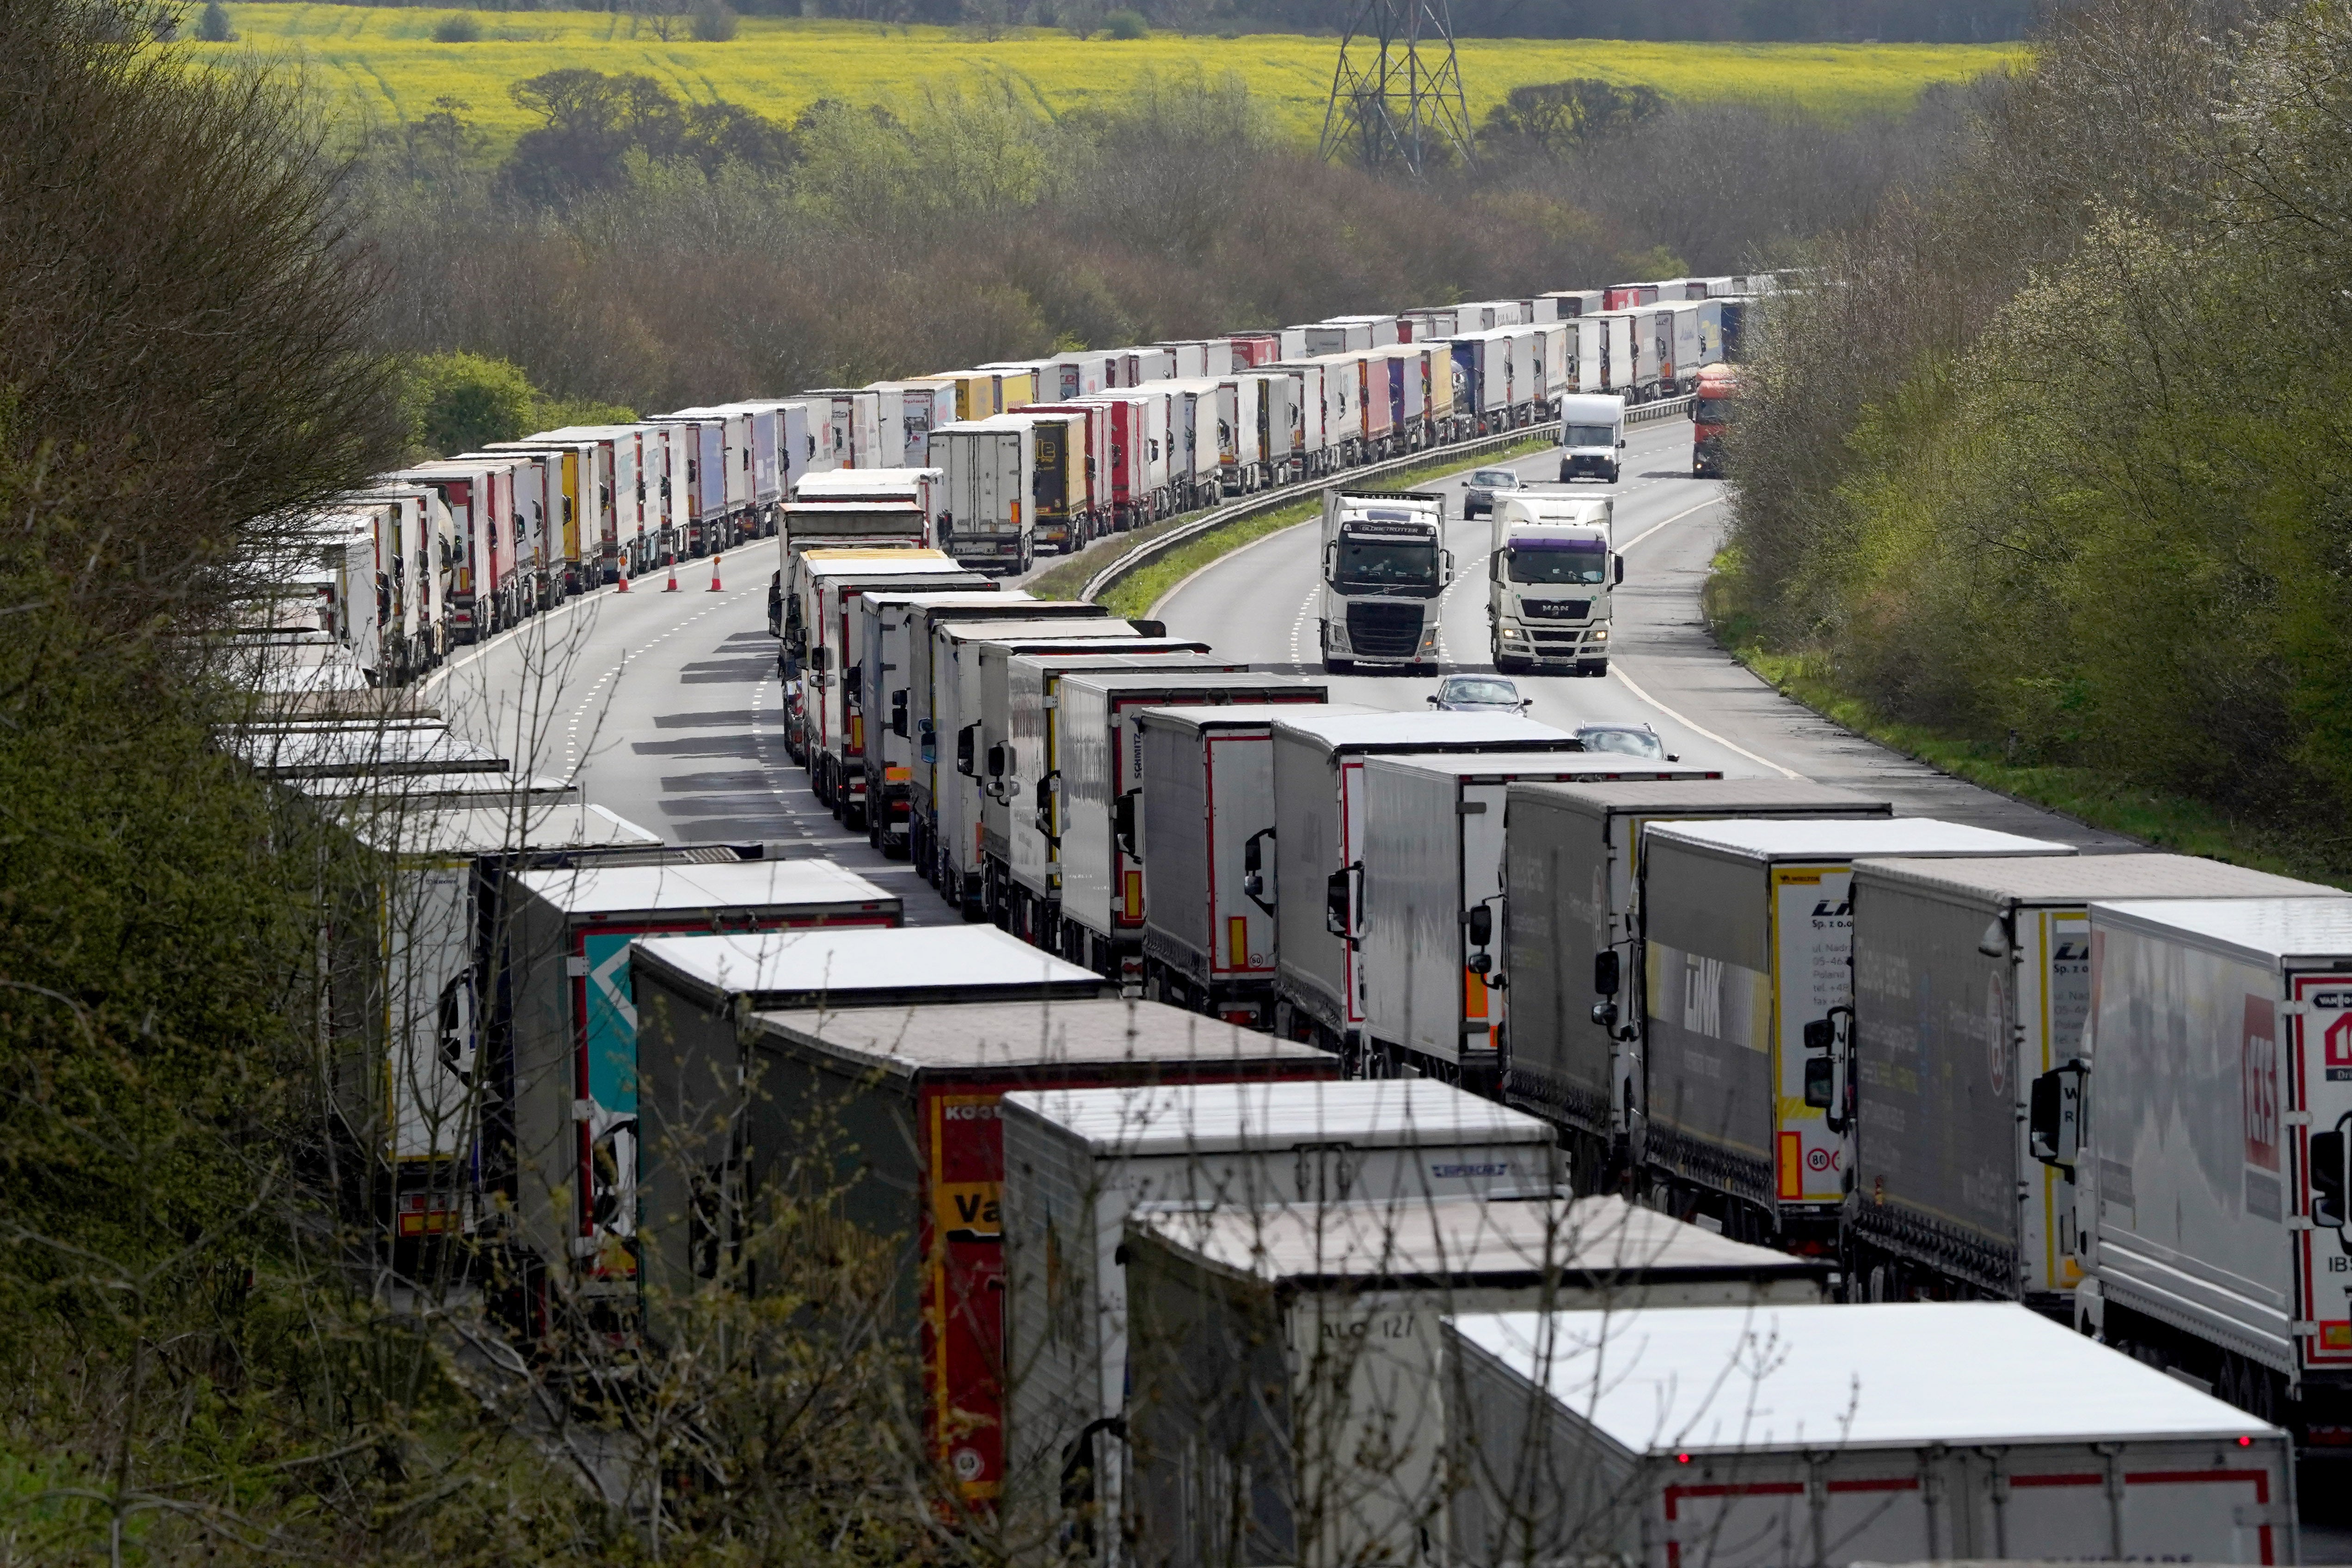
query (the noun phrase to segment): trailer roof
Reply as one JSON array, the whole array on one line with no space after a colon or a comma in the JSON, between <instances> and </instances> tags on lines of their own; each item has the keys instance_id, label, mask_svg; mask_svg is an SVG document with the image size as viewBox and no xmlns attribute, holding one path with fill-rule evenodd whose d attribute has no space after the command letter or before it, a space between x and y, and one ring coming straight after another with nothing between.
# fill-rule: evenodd
<instances>
[{"instance_id":1,"label":"trailer roof","mask_svg":"<svg viewBox=\"0 0 2352 1568\"><path fill-rule=\"evenodd\" d=\"M311 727L255 729L221 736L223 748L267 776L287 780L334 776L383 777L398 774L509 772L509 763L494 752L436 723L362 721Z\"/></svg>"},{"instance_id":2,"label":"trailer roof","mask_svg":"<svg viewBox=\"0 0 2352 1568\"><path fill-rule=\"evenodd\" d=\"M1559 729L1516 715L1422 710L1409 711L1302 714L1284 721L1278 729L1322 744L1326 750L1366 752L1501 749L1526 750L1574 749L1573 738Z\"/></svg>"},{"instance_id":3,"label":"trailer roof","mask_svg":"<svg viewBox=\"0 0 2352 1568\"><path fill-rule=\"evenodd\" d=\"M917 589L863 594L860 600L866 607L897 606L919 610L929 607L961 609L991 609L1003 605L1009 613L1028 613L1037 603L1024 590L924 590Z\"/></svg>"},{"instance_id":4,"label":"trailer roof","mask_svg":"<svg viewBox=\"0 0 2352 1568\"><path fill-rule=\"evenodd\" d=\"M660 846L660 838L603 807L574 801L561 803L528 800L511 805L405 807L356 812L350 821L355 836L374 848L397 854L467 856L580 848L652 848Z\"/></svg>"},{"instance_id":5,"label":"trailer roof","mask_svg":"<svg viewBox=\"0 0 2352 1568\"><path fill-rule=\"evenodd\" d=\"M1142 721L1152 724L1164 722L1195 731L1228 727L1268 726L1297 717L1300 704L1235 703L1217 705L1168 705L1146 709ZM1328 703L1312 706L1318 714L1372 712L1376 710L1353 704Z\"/></svg>"},{"instance_id":6,"label":"trailer roof","mask_svg":"<svg viewBox=\"0 0 2352 1568\"><path fill-rule=\"evenodd\" d=\"M1149 691L1156 688L1177 687L1188 689L1299 690L1309 691L1328 690L1328 681L1318 679L1247 669L1217 669L1180 666L1165 673L1158 668L1104 670L1073 670L1065 675L1065 682L1112 692ZM1156 657L1154 666L1170 662Z\"/></svg>"},{"instance_id":7,"label":"trailer roof","mask_svg":"<svg viewBox=\"0 0 2352 1568\"><path fill-rule=\"evenodd\" d=\"M765 1010L819 1005L868 1005L992 999L1096 996L1112 984L992 927L954 926L898 929L819 927L772 932L640 938L636 958L682 988L713 1000L740 995Z\"/></svg>"},{"instance_id":8,"label":"trailer roof","mask_svg":"<svg viewBox=\"0 0 2352 1568\"><path fill-rule=\"evenodd\" d=\"M814 858L584 868L522 873L515 880L530 893L568 913L595 918L613 913L784 909L898 911L901 900L835 862Z\"/></svg>"},{"instance_id":9,"label":"trailer roof","mask_svg":"<svg viewBox=\"0 0 2352 1568\"><path fill-rule=\"evenodd\" d=\"M827 550L809 550L802 557L811 576L818 577L968 576L977 579L979 574L958 565L952 558L931 549L910 548L907 549L848 552L855 559L843 558Z\"/></svg>"},{"instance_id":10,"label":"trailer roof","mask_svg":"<svg viewBox=\"0 0 2352 1568\"><path fill-rule=\"evenodd\" d=\"M2333 963L2352 957L2352 895L2331 898L2154 900L2093 903L2094 924L2134 929L2189 939L2274 963L2305 961Z\"/></svg>"},{"instance_id":11,"label":"trailer roof","mask_svg":"<svg viewBox=\"0 0 2352 1568\"><path fill-rule=\"evenodd\" d=\"M1550 1144L1554 1138L1547 1122L1433 1079L1384 1079L1303 1084L1173 1085L1123 1089L1026 1091L1018 1096L1017 1109L1084 1141L1096 1154L1143 1155L1216 1149L1270 1148L1342 1142L1360 1147L1398 1147L1421 1143Z\"/></svg>"},{"instance_id":12,"label":"trailer roof","mask_svg":"<svg viewBox=\"0 0 2352 1568\"><path fill-rule=\"evenodd\" d=\"M1887 816L1892 809L1889 802L1800 779L1719 778L1631 781L1570 784L1531 783L1513 785L1509 792L1510 805L1568 810L1596 817L1621 815L1651 816L1662 811L1692 813L1703 816L1713 811L1787 810L1841 811L1849 815Z\"/></svg>"},{"instance_id":13,"label":"trailer roof","mask_svg":"<svg viewBox=\"0 0 2352 1568\"><path fill-rule=\"evenodd\" d=\"M1864 856L1967 856L2075 855L2074 847L1930 818L1751 818L1656 824L1643 829L1651 838L1686 844L1747 859L1849 859Z\"/></svg>"},{"instance_id":14,"label":"trailer roof","mask_svg":"<svg viewBox=\"0 0 2352 1568\"><path fill-rule=\"evenodd\" d=\"M1487 782L1570 778L1666 780L1707 780L1720 777L1720 771L1680 763L1650 763L1623 754L1579 751L1562 754L1536 753L1507 761L1495 753L1418 752L1380 759L1374 765Z\"/></svg>"},{"instance_id":15,"label":"trailer roof","mask_svg":"<svg viewBox=\"0 0 2352 1568\"><path fill-rule=\"evenodd\" d=\"M1068 614L1035 618L989 617L965 621L952 619L933 624L940 635L967 641L1003 642L1036 641L1049 643L1113 639L1139 639L1142 637L1130 621L1122 618Z\"/></svg>"},{"instance_id":16,"label":"trailer roof","mask_svg":"<svg viewBox=\"0 0 2352 1568\"><path fill-rule=\"evenodd\" d=\"M1246 673L1247 664L1216 655L1205 644L1181 638L1141 637L1135 646L1121 642L1118 647L1098 652L1087 648L1025 650L1016 645L1001 648L1006 658L1030 662L1040 669L1059 673L1172 669ZM998 647L998 639L989 639L983 648Z\"/></svg>"},{"instance_id":17,"label":"trailer roof","mask_svg":"<svg viewBox=\"0 0 2352 1568\"><path fill-rule=\"evenodd\" d=\"M1876 858L1856 871L1857 885L1864 881L1931 890L1980 900L2036 902L2145 898L2164 899L2345 897L2342 889L2234 866L2200 857L2158 853L2126 853L2113 855L2003 857L1960 859Z\"/></svg>"},{"instance_id":18,"label":"trailer roof","mask_svg":"<svg viewBox=\"0 0 2352 1568\"><path fill-rule=\"evenodd\" d=\"M2279 1429L2013 1302L1954 1302L1462 1314L1449 1321L1453 1333L1549 1394L1555 1413L1589 1426L1633 1456L1802 1449L2279 1436Z\"/></svg>"},{"instance_id":19,"label":"trailer roof","mask_svg":"<svg viewBox=\"0 0 2352 1568\"><path fill-rule=\"evenodd\" d=\"M1258 1064L1297 1077L1319 1068L1337 1073L1337 1060L1327 1053L1159 1003L1106 997L1097 999L1034 1000L861 1008L851 1012L811 1010L767 1011L753 1015L758 1027L771 1039L892 1076L1047 1068L1135 1069L1123 1077L1148 1076L1158 1065L1224 1069L1236 1063Z\"/></svg>"},{"instance_id":20,"label":"trailer roof","mask_svg":"<svg viewBox=\"0 0 2352 1568\"><path fill-rule=\"evenodd\" d=\"M1562 1274L1619 1280L1628 1285L1662 1279L1823 1279L1825 1264L1728 1239L1616 1196L1499 1201L1474 1194L1318 1205L1222 1205L1208 1208L1142 1210L1130 1217L1129 1227L1193 1262L1233 1277L1264 1282L1473 1284Z\"/></svg>"},{"instance_id":21,"label":"trailer roof","mask_svg":"<svg viewBox=\"0 0 2352 1568\"><path fill-rule=\"evenodd\" d=\"M457 773L349 773L309 776L280 781L307 796L320 799L352 797L375 803L378 809L420 809L478 802L482 809L503 810L522 802L542 805L580 802L583 793L575 782L545 775L518 775L503 771L479 770Z\"/></svg>"}]
</instances>

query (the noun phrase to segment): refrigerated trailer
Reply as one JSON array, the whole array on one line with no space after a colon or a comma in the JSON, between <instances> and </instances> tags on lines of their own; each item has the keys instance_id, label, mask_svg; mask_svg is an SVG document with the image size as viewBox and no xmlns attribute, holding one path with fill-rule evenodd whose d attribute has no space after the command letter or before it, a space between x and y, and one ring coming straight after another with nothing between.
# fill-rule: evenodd
<instances>
[{"instance_id":1,"label":"refrigerated trailer","mask_svg":"<svg viewBox=\"0 0 2352 1568\"><path fill-rule=\"evenodd\" d=\"M2239 1407L2289 1419L2312 1460L2352 1458L2352 898L2095 901L2090 908L2090 1061L2063 1064L2035 1081L2028 1130L2037 1156L2073 1170L2091 1254L2075 1298L2077 1321L2107 1341L2205 1383Z\"/></svg>"},{"instance_id":2,"label":"refrigerated trailer","mask_svg":"<svg viewBox=\"0 0 2352 1568\"><path fill-rule=\"evenodd\" d=\"M1246 671L1139 670L1066 673L1048 717L1055 742L1054 784L1042 806L1039 826L1059 870L1058 915L1051 945L1062 954L1139 993L1146 982L1142 948L1148 909L1138 826L1150 811L1148 795L1158 781L1147 766L1140 721L1145 712L1171 705L1321 705L1328 695L1324 682ZM1258 950L1271 954L1271 922L1266 921ZM1227 1015L1227 1020L1257 1026L1259 1017ZM1160 998L1188 1005L1190 995L1170 994Z\"/></svg>"},{"instance_id":3,"label":"refrigerated trailer","mask_svg":"<svg viewBox=\"0 0 2352 1568\"><path fill-rule=\"evenodd\" d=\"M1475 1568L1603 1561L1640 1568L1778 1568L1791 1563L2140 1561L2274 1563L2300 1562L2287 1434L2011 1303L1646 1308L1633 1310L1458 1315L1447 1322L1447 1430L1463 1490L1452 1500L1448 1563Z\"/></svg>"},{"instance_id":4,"label":"refrigerated trailer","mask_svg":"<svg viewBox=\"0 0 2352 1568\"><path fill-rule=\"evenodd\" d=\"M933 593L867 590L856 599L862 708L868 719L864 753L869 843L891 855L909 851L913 776L929 734L927 707L918 707L917 670L928 663L929 617L980 619L1020 616L1034 611L1039 603L1024 591L995 589L986 591ZM926 681L919 693L928 702L929 687Z\"/></svg>"},{"instance_id":5,"label":"refrigerated trailer","mask_svg":"<svg viewBox=\"0 0 2352 1568\"><path fill-rule=\"evenodd\" d=\"M1647 1114L1643 1153L1646 1179L1677 1212L1695 1209L1723 1224L1726 1233L1827 1254L1839 1244L1839 1211L1853 1189L1853 1001L1851 883L1854 861L1866 857L2074 856L2073 847L1932 819L1686 821L1645 826L1642 851L1643 1021Z\"/></svg>"},{"instance_id":6,"label":"refrigerated trailer","mask_svg":"<svg viewBox=\"0 0 2352 1568\"><path fill-rule=\"evenodd\" d=\"M1858 1293L1873 1300L1959 1293L2014 1299L2068 1321L2085 1250L2076 1230L2074 1185L2064 1172L2032 1160L2024 1126L2033 1080L2087 1054L2084 1030L2090 999L2089 903L2137 897L2228 899L2341 896L2341 890L2183 855L2126 854L2012 859L1874 860L1856 862L1853 881L1857 1191L1867 1195L1848 1223L1844 1259Z\"/></svg>"},{"instance_id":7,"label":"refrigerated trailer","mask_svg":"<svg viewBox=\"0 0 2352 1568\"><path fill-rule=\"evenodd\" d=\"M1334 880L1328 897L1332 920L1360 952L1367 1051L1375 1073L1439 1077L1499 1098L1501 1065L1509 1058L1507 976L1503 966L1506 793L1514 784L1718 779L1719 771L1580 751L1565 754L1507 756L1432 753L1370 758L1363 766L1361 869Z\"/></svg>"},{"instance_id":8,"label":"refrigerated trailer","mask_svg":"<svg viewBox=\"0 0 2352 1568\"><path fill-rule=\"evenodd\" d=\"M1272 1561L1328 1568L1365 1563L1427 1563L1421 1542L1443 1542L1449 1494L1442 1326L1450 1312L1819 1302L1824 1299L1822 1265L1721 1237L1612 1195L1569 1200L1491 1201L1467 1196L1433 1197L1391 1213L1381 1205L1288 1203L1149 1210L1129 1216L1126 1238L1132 1373L1125 1409L1131 1450L1129 1521L1141 1563L1189 1563L1234 1521L1213 1511L1224 1500L1193 1483L1207 1433L1219 1460L1257 1481L1242 1505L1252 1538Z\"/></svg>"},{"instance_id":9,"label":"refrigerated trailer","mask_svg":"<svg viewBox=\"0 0 2352 1568\"><path fill-rule=\"evenodd\" d=\"M746 1200L800 1169L835 1191L842 1220L899 1248L903 1260L893 1325L917 1329L926 1448L966 1502L1005 1510L1058 1483L1059 1468L1007 1468L1003 1429L1008 1369L1005 1362L1007 1169L1000 1105L1006 1093L1328 1077L1328 1058L1153 1005L1096 997L1108 984L985 927L883 932L880 943L829 932L827 945L754 952L743 938L646 942L637 962L653 984L641 1000L648 1054L659 1049L649 1096L667 1101L683 1079L716 1086L704 1099L738 1108L736 1124L688 1117L703 1107L683 1099L672 1121L711 1130L648 1174L647 1247L680 1283L697 1279L694 1264L724 1257L726 1215L700 1258L683 1247L695 1180Z\"/></svg>"},{"instance_id":10,"label":"refrigerated trailer","mask_svg":"<svg viewBox=\"0 0 2352 1568\"><path fill-rule=\"evenodd\" d=\"M942 545L962 564L1024 574L1031 568L1034 552L1035 474L1030 416L997 415L940 426L932 434L932 456L946 471L946 502L939 521Z\"/></svg>"},{"instance_id":11,"label":"refrigerated trailer","mask_svg":"<svg viewBox=\"0 0 2352 1568\"><path fill-rule=\"evenodd\" d=\"M1091 1090L1051 1089L1007 1094L1003 1102L1006 1360L1015 1380L1007 1412L1009 1460L1019 1470L1083 1479L1046 1500L1060 1514L1036 1522L1050 1535L1092 1534L1097 1548L1080 1560L1116 1563L1126 1458L1112 1424L1123 1415L1129 1358L1126 1278L1119 1258L1128 1216L1146 1205L1351 1201L1402 1215L1438 1196L1552 1197L1559 1184L1551 1139L1541 1121L1444 1085L1425 1081L1186 1084ZM1227 1026L1195 1019L1201 1030L1219 1033Z\"/></svg>"},{"instance_id":12,"label":"refrigerated trailer","mask_svg":"<svg viewBox=\"0 0 2352 1568\"><path fill-rule=\"evenodd\" d=\"M1273 732L1276 879L1272 894L1276 929L1276 1031L1361 1058L1365 1041L1364 983L1356 937L1346 923L1335 923L1334 883L1349 909L1365 868L1363 770L1369 756L1409 752L1575 752L1576 742L1562 731L1514 715L1438 712L1326 712L1285 718Z\"/></svg>"},{"instance_id":13,"label":"refrigerated trailer","mask_svg":"<svg viewBox=\"0 0 2352 1568\"><path fill-rule=\"evenodd\" d=\"M1638 1165L1644 1113L1641 996L1643 993L1640 908L1642 827L1654 821L1754 817L1887 817L1889 803L1803 781L1769 778L1513 785L1507 793L1504 968L1514 979L1508 1002L1517 1030L1503 1090L1507 1100L1544 1116L1564 1129L1580 1190L1611 1190L1624 1172Z\"/></svg>"}]
</instances>

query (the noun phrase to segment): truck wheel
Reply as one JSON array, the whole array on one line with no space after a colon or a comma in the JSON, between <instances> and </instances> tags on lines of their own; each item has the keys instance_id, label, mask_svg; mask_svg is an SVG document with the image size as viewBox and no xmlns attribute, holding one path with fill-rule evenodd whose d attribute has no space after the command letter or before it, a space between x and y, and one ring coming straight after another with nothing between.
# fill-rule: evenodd
<instances>
[{"instance_id":1,"label":"truck wheel","mask_svg":"<svg viewBox=\"0 0 2352 1568\"><path fill-rule=\"evenodd\" d=\"M851 831L859 831L865 828L867 813L865 807L845 790L840 815L845 826Z\"/></svg>"},{"instance_id":2,"label":"truck wheel","mask_svg":"<svg viewBox=\"0 0 2352 1568\"><path fill-rule=\"evenodd\" d=\"M1498 673L1510 674L1523 672L1529 668L1528 661L1506 656L1498 651L1494 656L1493 661Z\"/></svg>"},{"instance_id":3,"label":"truck wheel","mask_svg":"<svg viewBox=\"0 0 2352 1568\"><path fill-rule=\"evenodd\" d=\"M1352 673L1354 668L1353 661L1349 659L1338 658L1327 656L1322 662L1327 674L1338 675Z\"/></svg>"}]
</instances>

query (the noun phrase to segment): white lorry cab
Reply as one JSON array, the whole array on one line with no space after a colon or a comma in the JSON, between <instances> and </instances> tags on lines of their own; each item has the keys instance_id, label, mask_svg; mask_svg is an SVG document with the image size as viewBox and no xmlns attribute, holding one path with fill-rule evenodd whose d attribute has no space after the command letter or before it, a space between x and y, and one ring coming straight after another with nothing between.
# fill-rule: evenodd
<instances>
[{"instance_id":1,"label":"white lorry cab","mask_svg":"<svg viewBox=\"0 0 2352 1568\"><path fill-rule=\"evenodd\" d=\"M1612 547L1613 500L1607 497L1522 491L1498 495L1494 508L1488 613L1494 661L1499 671L1559 669L1579 675L1605 676L1608 663L1612 588L1622 579L1622 562Z\"/></svg>"},{"instance_id":2,"label":"white lorry cab","mask_svg":"<svg viewBox=\"0 0 2352 1568\"><path fill-rule=\"evenodd\" d=\"M1597 478L1612 484L1620 479L1624 446L1625 400L1621 395L1569 394L1560 397L1561 448L1559 480L1564 483L1579 478Z\"/></svg>"},{"instance_id":3,"label":"white lorry cab","mask_svg":"<svg viewBox=\"0 0 2352 1568\"><path fill-rule=\"evenodd\" d=\"M1442 594L1453 577L1453 556L1444 546L1444 502L1437 494L1422 491L1342 491L1335 488L1324 492L1320 646L1327 672L1341 673L1360 664L1404 668L1436 667Z\"/></svg>"}]
</instances>

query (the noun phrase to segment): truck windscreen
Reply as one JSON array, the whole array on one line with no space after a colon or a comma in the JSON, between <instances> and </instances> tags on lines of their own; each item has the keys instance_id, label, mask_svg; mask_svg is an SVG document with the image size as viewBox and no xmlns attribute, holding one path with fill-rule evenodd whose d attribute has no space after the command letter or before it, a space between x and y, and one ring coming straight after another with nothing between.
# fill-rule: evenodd
<instances>
[{"instance_id":1,"label":"truck windscreen","mask_svg":"<svg viewBox=\"0 0 2352 1568\"><path fill-rule=\"evenodd\" d=\"M1391 588L1431 588L1438 585L1438 551L1434 541L1355 537L1343 534L1339 543L1333 581L1342 590L1376 590Z\"/></svg>"},{"instance_id":2,"label":"truck windscreen","mask_svg":"<svg viewBox=\"0 0 2352 1568\"><path fill-rule=\"evenodd\" d=\"M1696 400L1694 411L1694 422L1702 425L1720 426L1735 422L1737 410L1736 399L1727 396L1709 397L1702 396Z\"/></svg>"},{"instance_id":3,"label":"truck windscreen","mask_svg":"<svg viewBox=\"0 0 2352 1568\"><path fill-rule=\"evenodd\" d=\"M1594 540L1511 540L1508 549L1508 575L1512 583L1536 584L1598 584L1606 581L1608 551L1604 542Z\"/></svg>"},{"instance_id":4,"label":"truck windscreen","mask_svg":"<svg viewBox=\"0 0 2352 1568\"><path fill-rule=\"evenodd\" d=\"M1615 442L1614 428L1607 425L1581 425L1573 424L1564 426L1561 445L1570 447L1614 447Z\"/></svg>"}]
</instances>

